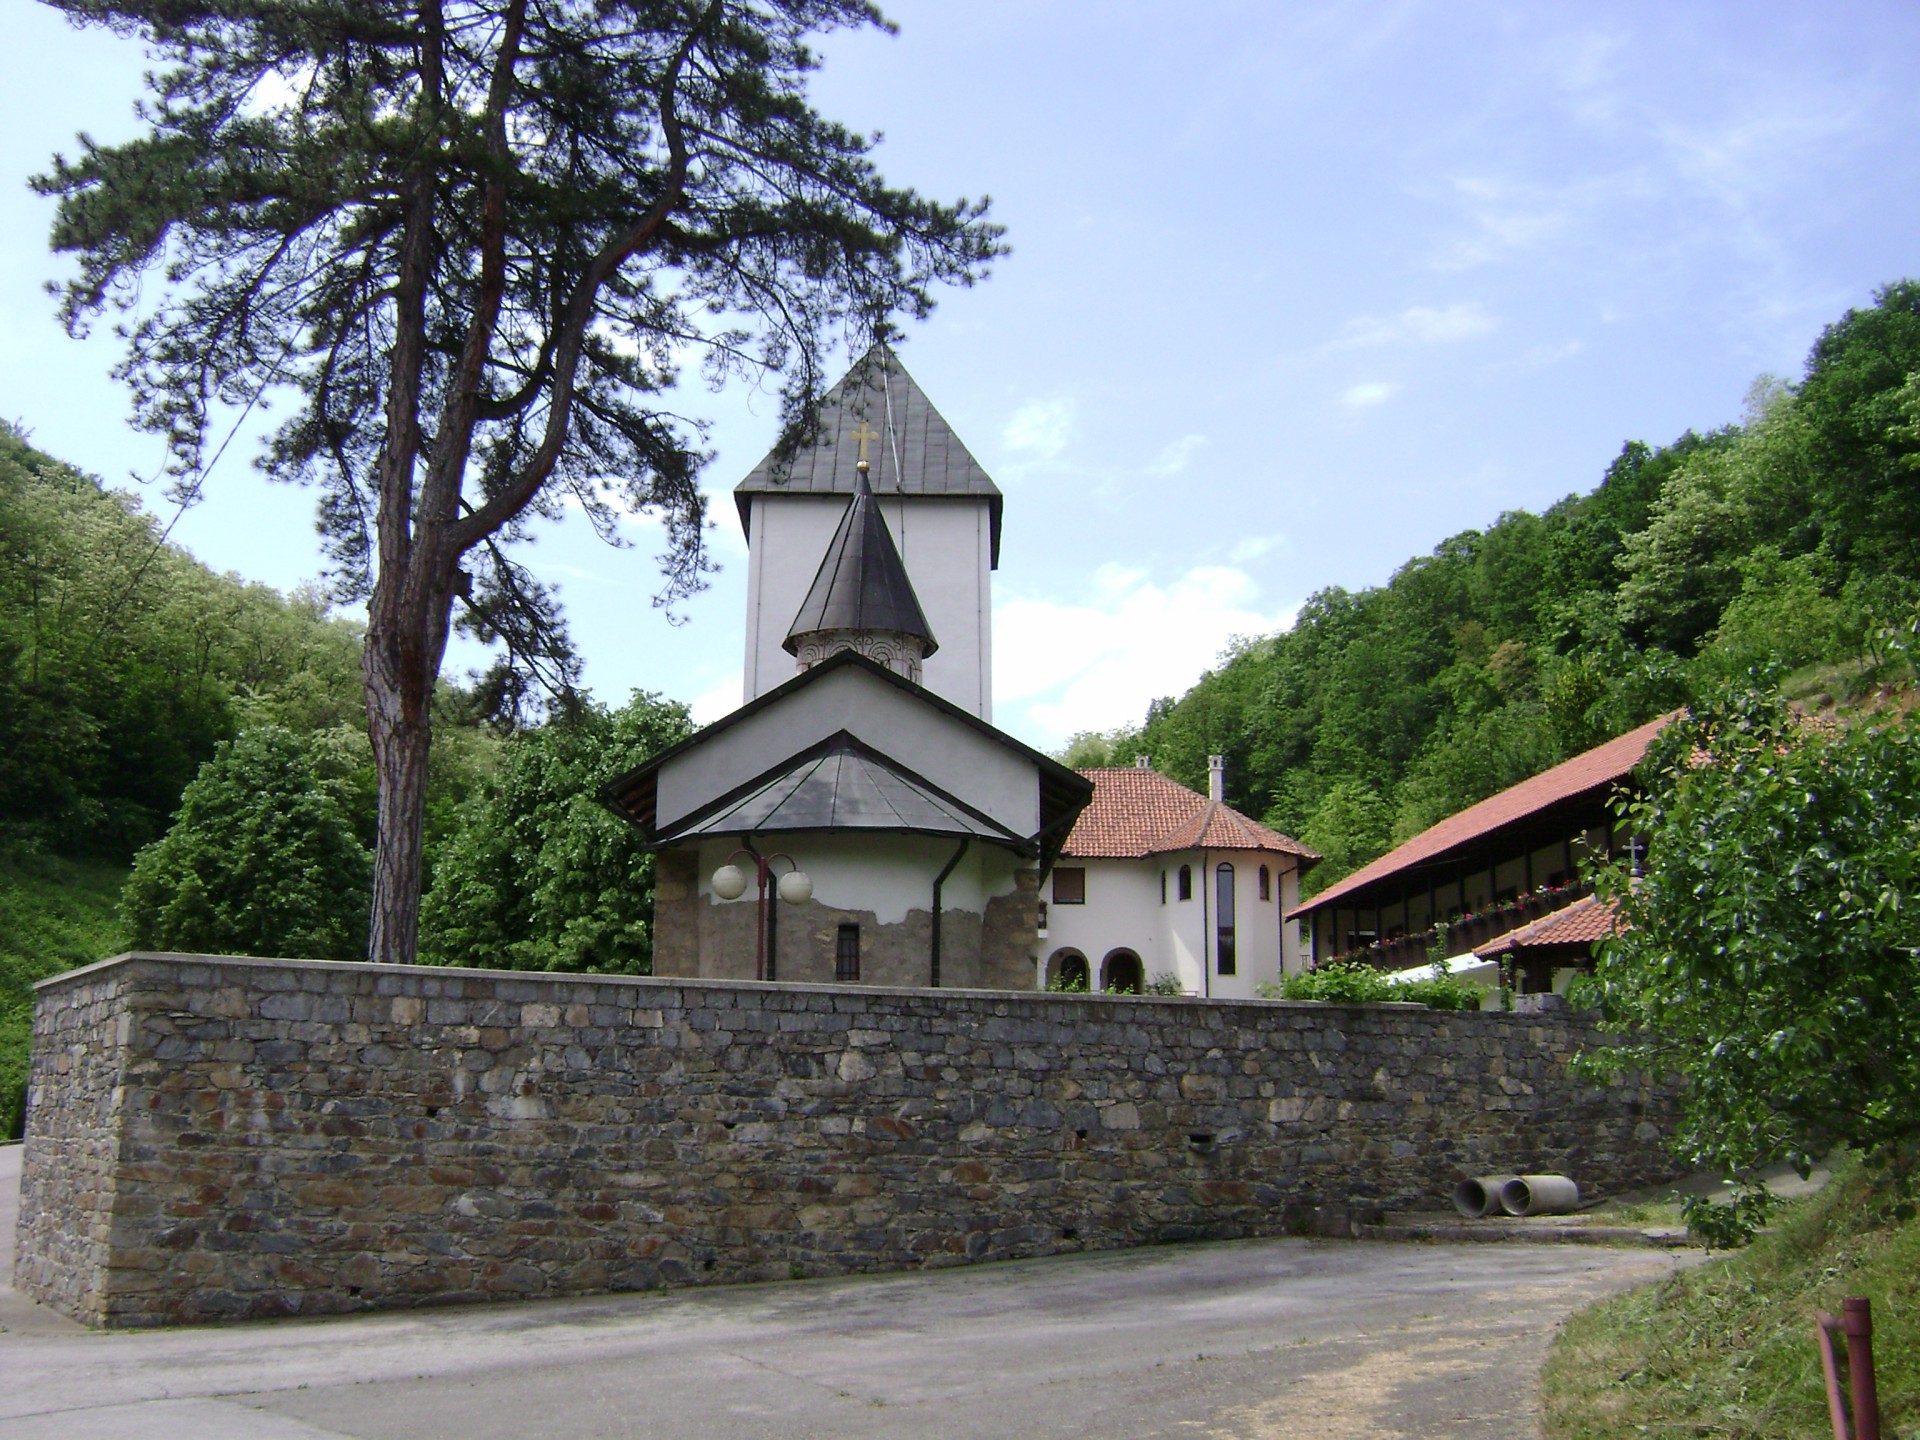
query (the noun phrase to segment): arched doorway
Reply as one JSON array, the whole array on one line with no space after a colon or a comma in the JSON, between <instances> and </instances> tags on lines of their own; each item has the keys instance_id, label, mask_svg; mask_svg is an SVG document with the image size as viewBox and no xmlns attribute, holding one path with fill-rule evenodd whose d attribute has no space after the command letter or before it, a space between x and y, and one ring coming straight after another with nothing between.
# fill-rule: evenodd
<instances>
[{"instance_id":1,"label":"arched doorway","mask_svg":"<svg viewBox=\"0 0 1920 1440\"><path fill-rule=\"evenodd\" d=\"M1102 991L1137 995L1143 992L1145 979L1143 962L1136 953L1127 949L1116 949L1108 954L1102 965Z\"/></svg>"},{"instance_id":2,"label":"arched doorway","mask_svg":"<svg viewBox=\"0 0 1920 1440\"><path fill-rule=\"evenodd\" d=\"M1046 988L1051 991L1084 993L1091 988L1091 970L1086 956L1072 948L1062 948L1048 958L1046 973Z\"/></svg>"}]
</instances>

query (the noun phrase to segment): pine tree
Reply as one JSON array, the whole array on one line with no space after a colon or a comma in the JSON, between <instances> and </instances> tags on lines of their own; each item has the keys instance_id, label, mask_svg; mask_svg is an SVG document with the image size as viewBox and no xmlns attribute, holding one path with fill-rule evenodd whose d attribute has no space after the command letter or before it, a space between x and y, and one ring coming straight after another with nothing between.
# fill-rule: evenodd
<instances>
[{"instance_id":1,"label":"pine tree","mask_svg":"<svg viewBox=\"0 0 1920 1440\"><path fill-rule=\"evenodd\" d=\"M370 947L375 960L412 961L417 934L429 706L455 609L563 686L572 672L552 598L509 554L527 520L575 499L609 539L620 509L655 511L665 524L663 602L697 589L703 569L702 436L666 399L686 350L704 354L709 379L778 372L795 443L833 342L885 334L896 317L925 315L937 283L971 283L1001 249L982 202L937 203L885 183L869 159L873 142L817 114L805 95L813 34L888 22L862 0L49 0L76 21L137 33L161 59L140 138L59 158L36 187L59 200L52 243L79 258L62 313L76 333L107 308L126 311L123 365L139 423L168 437L180 486L199 474L212 406L290 390L296 401L263 457L272 477L320 485L322 524L342 589L369 602L364 674L381 801Z\"/></svg>"}]
</instances>

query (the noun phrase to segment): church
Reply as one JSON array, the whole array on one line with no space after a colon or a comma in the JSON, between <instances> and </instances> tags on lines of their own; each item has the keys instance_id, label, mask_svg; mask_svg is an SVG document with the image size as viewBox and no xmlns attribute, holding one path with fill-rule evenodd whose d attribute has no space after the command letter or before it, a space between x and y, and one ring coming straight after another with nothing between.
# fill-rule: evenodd
<instances>
[{"instance_id":1,"label":"church","mask_svg":"<svg viewBox=\"0 0 1920 1440\"><path fill-rule=\"evenodd\" d=\"M1058 862L1096 795L1097 774L1071 770L992 725L991 577L999 561L1003 495L887 345L872 348L822 399L816 440L788 457L773 451L734 490L749 549L743 706L604 788L601 799L640 831L655 852L654 973L661 976L1025 990L1070 979L1045 929L1069 879L1087 868ZM1134 956L1133 964L1080 970L1083 987L1139 990L1161 950L1187 993L1248 993L1258 978L1278 978L1285 948L1279 918L1310 852L1170 780L1145 772L1131 785L1100 781L1094 828L1148 837L1133 866L1096 863L1096 889L1114 902L1074 913L1075 954ZM1214 891L1188 945L1162 921L1136 937L1134 919L1166 888L1157 857L1191 852L1195 863L1263 859L1255 914L1270 905L1275 921L1241 943L1255 964L1236 966L1231 916L1222 930ZM1159 821L1176 811L1200 826L1169 852ZM1152 814L1115 820L1134 794L1144 796Z\"/></svg>"}]
</instances>

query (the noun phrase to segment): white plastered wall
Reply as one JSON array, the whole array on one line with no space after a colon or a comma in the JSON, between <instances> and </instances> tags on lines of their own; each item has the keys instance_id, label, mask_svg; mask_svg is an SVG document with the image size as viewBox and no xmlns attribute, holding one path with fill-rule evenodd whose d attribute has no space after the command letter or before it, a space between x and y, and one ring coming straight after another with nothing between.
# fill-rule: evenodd
<instances>
[{"instance_id":1,"label":"white plastered wall","mask_svg":"<svg viewBox=\"0 0 1920 1440\"><path fill-rule=\"evenodd\" d=\"M1278 855L1197 851L1127 860L1061 858L1060 865L1086 870L1086 904L1053 903L1050 880L1040 895L1048 904L1048 934L1038 942L1037 973L1044 979L1046 961L1065 948L1086 956L1094 985L1098 986L1102 960L1117 947L1139 953L1147 979L1171 972L1188 993L1226 998L1253 998L1258 984L1278 982L1284 965L1289 974L1302 966L1297 926L1282 921L1281 912L1297 902L1297 874ZM1223 976L1214 971L1217 869L1223 863L1234 866L1236 895L1236 974ZM1192 868L1192 899L1178 899L1178 872L1182 863ZM1258 873L1262 863L1269 867L1269 900L1259 900ZM1166 874L1166 902L1161 904L1161 872Z\"/></svg>"},{"instance_id":2,"label":"white plastered wall","mask_svg":"<svg viewBox=\"0 0 1920 1440\"><path fill-rule=\"evenodd\" d=\"M924 662L923 683L936 694L988 721L992 719L991 664L991 515L988 501L980 497L903 496L883 493L876 496L939 649ZM850 500L847 496L752 494L743 699L749 701L794 677L797 663L782 647Z\"/></svg>"}]
</instances>

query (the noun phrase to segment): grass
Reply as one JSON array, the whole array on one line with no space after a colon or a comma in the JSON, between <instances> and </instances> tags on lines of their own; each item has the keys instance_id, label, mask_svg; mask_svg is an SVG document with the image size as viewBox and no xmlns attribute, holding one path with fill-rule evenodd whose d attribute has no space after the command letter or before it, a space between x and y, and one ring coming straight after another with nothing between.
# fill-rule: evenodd
<instances>
[{"instance_id":1,"label":"grass","mask_svg":"<svg viewBox=\"0 0 1920 1440\"><path fill-rule=\"evenodd\" d=\"M31 1026L32 983L48 976L107 957L126 947L116 905L129 869L124 865L36 856L0 857L0 1141L21 1135Z\"/></svg>"},{"instance_id":2,"label":"grass","mask_svg":"<svg viewBox=\"0 0 1920 1440\"><path fill-rule=\"evenodd\" d=\"M1816 1308L1839 1314L1844 1296L1863 1295L1871 1299L1883 1436L1891 1440L1920 1440L1920 1220L1890 1218L1890 1197L1856 1164L1816 1195L1795 1203L1754 1245L1591 1307L1570 1320L1557 1338L1542 1379L1547 1440L1609 1440L1641 1436L1818 1437L1831 1435L1813 1326Z\"/></svg>"}]
</instances>

